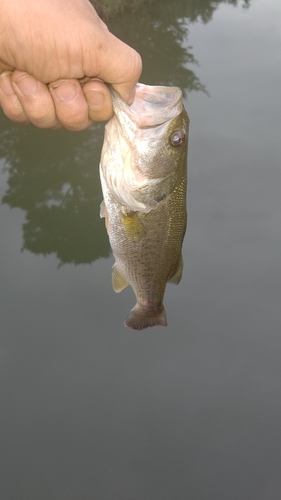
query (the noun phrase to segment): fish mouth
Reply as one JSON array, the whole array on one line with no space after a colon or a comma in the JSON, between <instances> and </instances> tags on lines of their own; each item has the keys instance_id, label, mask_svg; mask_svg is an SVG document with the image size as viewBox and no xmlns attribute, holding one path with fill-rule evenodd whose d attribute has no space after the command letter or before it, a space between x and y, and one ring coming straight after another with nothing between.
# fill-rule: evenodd
<instances>
[{"instance_id":1,"label":"fish mouth","mask_svg":"<svg viewBox=\"0 0 281 500\"><path fill-rule=\"evenodd\" d=\"M133 103L129 106L125 103L115 91L113 91L113 105L116 116L121 120L125 113L137 128L143 128L156 127L165 123L169 122L181 112L183 107L182 100L182 93L179 87L159 86L152 86L139 83L136 86L135 97Z\"/></svg>"}]
</instances>

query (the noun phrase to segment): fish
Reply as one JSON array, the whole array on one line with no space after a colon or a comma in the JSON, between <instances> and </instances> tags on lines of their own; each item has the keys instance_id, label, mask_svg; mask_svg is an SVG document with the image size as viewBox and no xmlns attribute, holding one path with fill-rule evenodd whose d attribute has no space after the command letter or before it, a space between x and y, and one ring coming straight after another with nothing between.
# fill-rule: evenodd
<instances>
[{"instance_id":1,"label":"fish","mask_svg":"<svg viewBox=\"0 0 281 500\"><path fill-rule=\"evenodd\" d=\"M112 282L113 290L118 293L130 284L136 297L136 304L127 316L124 325L135 330L142 330L148 327L168 325L163 300L167 282L177 284L181 281L183 267L182 246L187 224L186 198L187 194L187 159L189 118L183 104L182 92L179 87L155 86L137 83L134 101L130 106L123 101L115 89L110 86L114 115L106 125L100 164L100 177L103 196L99 215L105 218L105 223L112 251L115 261L112 271Z\"/></svg>"}]
</instances>

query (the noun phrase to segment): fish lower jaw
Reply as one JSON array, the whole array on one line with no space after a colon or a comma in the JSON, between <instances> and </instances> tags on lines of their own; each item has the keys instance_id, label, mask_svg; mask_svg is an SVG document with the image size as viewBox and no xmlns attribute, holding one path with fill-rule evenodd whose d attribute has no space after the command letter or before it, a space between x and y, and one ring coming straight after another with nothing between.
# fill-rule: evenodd
<instances>
[{"instance_id":1,"label":"fish lower jaw","mask_svg":"<svg viewBox=\"0 0 281 500\"><path fill-rule=\"evenodd\" d=\"M163 305L155 306L153 303L147 302L147 304L141 304L137 303L133 309L131 310L124 323L125 326L139 331L145 329L149 327L158 326L167 326L166 312Z\"/></svg>"}]
</instances>

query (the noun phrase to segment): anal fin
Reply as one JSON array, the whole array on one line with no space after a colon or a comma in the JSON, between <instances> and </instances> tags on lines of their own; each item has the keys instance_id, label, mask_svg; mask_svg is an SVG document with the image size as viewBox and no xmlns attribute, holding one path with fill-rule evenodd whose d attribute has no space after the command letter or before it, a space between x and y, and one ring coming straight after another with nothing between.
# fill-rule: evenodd
<instances>
[{"instance_id":1,"label":"anal fin","mask_svg":"<svg viewBox=\"0 0 281 500\"><path fill-rule=\"evenodd\" d=\"M169 283L178 284L179 284L180 281L182 277L183 269L183 261L182 254L181 254L177 268L177 269L174 275L168 281Z\"/></svg>"},{"instance_id":2,"label":"anal fin","mask_svg":"<svg viewBox=\"0 0 281 500\"><path fill-rule=\"evenodd\" d=\"M113 290L117 293L121 292L122 290L126 288L129 284L127 281L120 272L117 267L116 264L114 264L112 272L112 284Z\"/></svg>"}]
</instances>

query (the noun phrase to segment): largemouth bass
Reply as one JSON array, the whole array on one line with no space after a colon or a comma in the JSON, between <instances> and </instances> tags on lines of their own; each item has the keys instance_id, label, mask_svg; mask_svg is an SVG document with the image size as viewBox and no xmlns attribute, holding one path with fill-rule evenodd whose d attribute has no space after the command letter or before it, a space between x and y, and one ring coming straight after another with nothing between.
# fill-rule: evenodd
<instances>
[{"instance_id":1,"label":"largemouth bass","mask_svg":"<svg viewBox=\"0 0 281 500\"><path fill-rule=\"evenodd\" d=\"M133 289L137 302L125 321L125 326L138 330L157 325L167 326L166 314L163 304L163 298L167 281L178 284L182 276L183 264L181 250L187 222L186 201L187 175L187 151L189 118L183 106L181 90L176 87L154 86L137 84L134 103L130 107L123 101L115 90L111 89L114 112L114 116L105 127L105 136L101 155L100 174L104 200L101 205L101 217L105 217L106 226L115 261L112 274L113 291L120 292L129 284Z\"/></svg>"}]
</instances>

